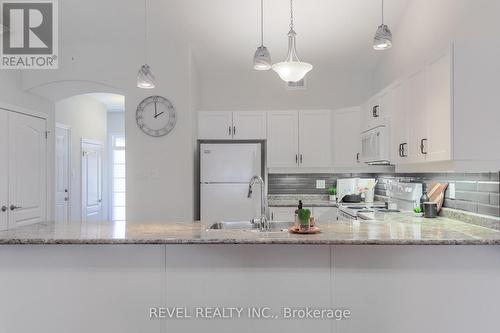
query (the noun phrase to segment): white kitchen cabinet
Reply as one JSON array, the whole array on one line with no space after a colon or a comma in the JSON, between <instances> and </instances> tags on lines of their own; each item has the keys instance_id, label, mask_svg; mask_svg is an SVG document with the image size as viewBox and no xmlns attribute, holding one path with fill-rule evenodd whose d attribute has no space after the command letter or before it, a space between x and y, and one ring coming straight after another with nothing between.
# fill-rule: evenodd
<instances>
[{"instance_id":1,"label":"white kitchen cabinet","mask_svg":"<svg viewBox=\"0 0 500 333\"><path fill-rule=\"evenodd\" d=\"M359 108L350 108L348 109L338 110L334 113L333 120L333 164L334 168L345 168L360 167L360 150L361 146L360 135L360 112Z\"/></svg>"},{"instance_id":2,"label":"white kitchen cabinet","mask_svg":"<svg viewBox=\"0 0 500 333\"><path fill-rule=\"evenodd\" d=\"M427 131L423 147L425 154L425 160L429 162L451 160L453 155L451 151L452 143L452 86L452 65L451 54L447 50L426 64L426 82L425 86L426 106L426 125Z\"/></svg>"},{"instance_id":3,"label":"white kitchen cabinet","mask_svg":"<svg viewBox=\"0 0 500 333\"><path fill-rule=\"evenodd\" d=\"M266 113L263 111L237 111L232 113L233 133L233 139L241 140L250 139L266 139L267 135L266 120Z\"/></svg>"},{"instance_id":4,"label":"white kitchen cabinet","mask_svg":"<svg viewBox=\"0 0 500 333\"><path fill-rule=\"evenodd\" d=\"M391 161L395 164L403 164L407 162L408 158L409 127L408 114L408 106L409 102L408 95L408 81L402 80L394 84L392 88L393 100L393 105L391 117L391 144L390 148L391 156Z\"/></svg>"},{"instance_id":5,"label":"white kitchen cabinet","mask_svg":"<svg viewBox=\"0 0 500 333\"><path fill-rule=\"evenodd\" d=\"M331 166L331 112L328 110L308 110L306 111L272 111L268 113L268 118L267 122L268 128L267 135L268 139L267 150L267 163L269 168L327 168Z\"/></svg>"},{"instance_id":6,"label":"white kitchen cabinet","mask_svg":"<svg viewBox=\"0 0 500 333\"><path fill-rule=\"evenodd\" d=\"M268 137L267 146L267 164L269 168L293 168L298 167L299 163L298 156L298 111L272 111L267 114Z\"/></svg>"},{"instance_id":7,"label":"white kitchen cabinet","mask_svg":"<svg viewBox=\"0 0 500 333\"><path fill-rule=\"evenodd\" d=\"M332 154L330 133L331 131L331 112L328 110L313 110L309 111L299 111L299 163L300 167L319 168L327 168L332 166Z\"/></svg>"},{"instance_id":8,"label":"white kitchen cabinet","mask_svg":"<svg viewBox=\"0 0 500 333\"><path fill-rule=\"evenodd\" d=\"M209 111L205 112L198 112L198 139L232 139L232 112L228 111Z\"/></svg>"},{"instance_id":9,"label":"white kitchen cabinet","mask_svg":"<svg viewBox=\"0 0 500 333\"><path fill-rule=\"evenodd\" d=\"M422 146L427 136L426 101L425 77L426 73L425 68L422 68L417 71L408 77L408 87L409 91L407 96L409 100L407 113L408 121L409 140L408 149L408 161L411 163L416 163L425 161L425 157Z\"/></svg>"},{"instance_id":10,"label":"white kitchen cabinet","mask_svg":"<svg viewBox=\"0 0 500 333\"><path fill-rule=\"evenodd\" d=\"M390 118L392 106L392 88L387 88L382 91L378 93L361 106L361 125L360 130L363 131L382 125L386 124L386 120Z\"/></svg>"},{"instance_id":11,"label":"white kitchen cabinet","mask_svg":"<svg viewBox=\"0 0 500 333\"><path fill-rule=\"evenodd\" d=\"M266 113L262 111L206 111L198 113L198 139L205 139L228 140L249 140L247 139L261 140L266 138Z\"/></svg>"}]
</instances>

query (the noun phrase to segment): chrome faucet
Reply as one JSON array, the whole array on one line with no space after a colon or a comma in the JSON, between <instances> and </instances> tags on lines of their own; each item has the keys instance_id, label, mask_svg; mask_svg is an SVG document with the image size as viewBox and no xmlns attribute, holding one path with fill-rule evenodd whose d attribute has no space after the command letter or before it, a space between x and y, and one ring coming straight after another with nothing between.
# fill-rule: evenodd
<instances>
[{"instance_id":1,"label":"chrome faucet","mask_svg":"<svg viewBox=\"0 0 500 333\"><path fill-rule=\"evenodd\" d=\"M248 198L251 198L253 185L256 183L260 183L261 207L261 212L260 223L259 225L260 231L266 231L270 228L268 220L266 214L266 210L265 189L264 187L265 183L262 177L256 175L251 178L249 183Z\"/></svg>"}]
</instances>

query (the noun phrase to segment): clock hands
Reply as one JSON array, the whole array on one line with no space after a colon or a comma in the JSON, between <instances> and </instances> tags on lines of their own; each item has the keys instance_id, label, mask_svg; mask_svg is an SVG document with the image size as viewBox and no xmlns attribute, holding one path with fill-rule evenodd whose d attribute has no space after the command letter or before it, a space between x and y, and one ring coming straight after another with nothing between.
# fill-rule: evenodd
<instances>
[{"instance_id":1,"label":"clock hands","mask_svg":"<svg viewBox=\"0 0 500 333\"><path fill-rule=\"evenodd\" d=\"M155 114L154 118L156 118L165 112L163 110L162 112Z\"/></svg>"},{"instance_id":2,"label":"clock hands","mask_svg":"<svg viewBox=\"0 0 500 333\"><path fill-rule=\"evenodd\" d=\"M158 117L157 116L157 103L155 100L154 107L154 118Z\"/></svg>"}]
</instances>

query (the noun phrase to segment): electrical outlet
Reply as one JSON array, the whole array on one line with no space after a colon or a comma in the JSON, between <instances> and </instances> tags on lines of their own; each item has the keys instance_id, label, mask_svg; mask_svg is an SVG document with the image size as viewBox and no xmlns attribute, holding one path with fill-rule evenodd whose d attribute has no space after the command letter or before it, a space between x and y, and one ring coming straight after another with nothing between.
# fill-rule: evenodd
<instances>
[{"instance_id":1,"label":"electrical outlet","mask_svg":"<svg viewBox=\"0 0 500 333\"><path fill-rule=\"evenodd\" d=\"M456 198L455 189L455 183L450 183L448 187L449 197L450 199L454 199Z\"/></svg>"},{"instance_id":2,"label":"electrical outlet","mask_svg":"<svg viewBox=\"0 0 500 333\"><path fill-rule=\"evenodd\" d=\"M325 189L326 185L326 184L325 180L316 180L316 189Z\"/></svg>"}]
</instances>

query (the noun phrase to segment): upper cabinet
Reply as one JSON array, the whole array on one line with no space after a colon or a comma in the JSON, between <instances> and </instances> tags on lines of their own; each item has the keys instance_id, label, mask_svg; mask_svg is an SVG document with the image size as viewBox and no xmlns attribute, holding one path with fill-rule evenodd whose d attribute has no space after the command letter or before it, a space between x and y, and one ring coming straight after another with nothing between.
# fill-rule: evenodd
<instances>
[{"instance_id":1,"label":"upper cabinet","mask_svg":"<svg viewBox=\"0 0 500 333\"><path fill-rule=\"evenodd\" d=\"M393 163L400 164L429 162L448 161L452 159L452 79L452 50L446 50L406 77L391 86L392 99L391 144L391 153Z\"/></svg>"},{"instance_id":2,"label":"upper cabinet","mask_svg":"<svg viewBox=\"0 0 500 333\"><path fill-rule=\"evenodd\" d=\"M268 128L267 157L267 163L269 168L327 168L331 167L331 139L330 135L331 129L331 112L328 110L310 110L306 111L274 111L268 112L268 117L267 124Z\"/></svg>"},{"instance_id":3,"label":"upper cabinet","mask_svg":"<svg viewBox=\"0 0 500 333\"><path fill-rule=\"evenodd\" d=\"M365 131L381 125L385 124L387 119L391 117L392 99L391 89L385 89L374 96L361 106L361 131Z\"/></svg>"},{"instance_id":4,"label":"upper cabinet","mask_svg":"<svg viewBox=\"0 0 500 333\"><path fill-rule=\"evenodd\" d=\"M347 109L334 111L333 122L333 140L334 144L333 155L333 164L334 168L358 168L361 166L360 161L360 152L361 148L360 131L361 117L359 108L351 108Z\"/></svg>"},{"instance_id":5,"label":"upper cabinet","mask_svg":"<svg viewBox=\"0 0 500 333\"><path fill-rule=\"evenodd\" d=\"M205 139L228 140L246 140L250 139L261 140L266 138L266 113L262 111L207 111L198 113L198 139Z\"/></svg>"}]
</instances>

